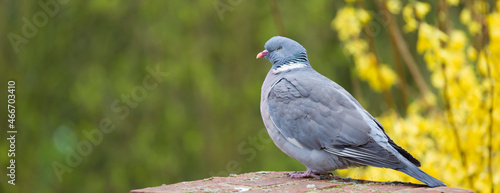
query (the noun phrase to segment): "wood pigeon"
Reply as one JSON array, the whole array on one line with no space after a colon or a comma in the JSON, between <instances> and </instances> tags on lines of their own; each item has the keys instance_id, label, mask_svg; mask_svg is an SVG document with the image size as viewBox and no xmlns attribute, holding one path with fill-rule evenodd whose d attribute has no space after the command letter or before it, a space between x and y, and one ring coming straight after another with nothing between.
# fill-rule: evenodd
<instances>
[{"instance_id":1,"label":"wood pigeon","mask_svg":"<svg viewBox=\"0 0 500 193\"><path fill-rule=\"evenodd\" d=\"M333 81L315 71L311 66L308 60L305 48L295 41L285 37L275 36L266 42L264 51L258 53L257 58L266 58L273 64L263 84L261 92L261 114L265 125L270 136L279 149L306 166L308 170L289 174L293 178L312 177L320 179L320 175L334 170L360 166L371 166L395 169L415 178L431 187L446 186L444 183L429 175L421 170L419 161L389 138L381 124L370 114L365 110L355 98L342 87Z\"/></svg>"}]
</instances>

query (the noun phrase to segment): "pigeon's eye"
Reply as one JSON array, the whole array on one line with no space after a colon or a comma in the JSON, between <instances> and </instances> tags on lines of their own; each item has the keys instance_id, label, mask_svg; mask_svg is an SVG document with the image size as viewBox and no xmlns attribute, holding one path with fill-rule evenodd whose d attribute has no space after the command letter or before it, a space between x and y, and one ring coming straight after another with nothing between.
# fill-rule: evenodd
<instances>
[{"instance_id":1,"label":"pigeon's eye","mask_svg":"<svg viewBox=\"0 0 500 193\"><path fill-rule=\"evenodd\" d=\"M277 50L281 50L282 48L282 46L281 46L277 48Z\"/></svg>"}]
</instances>

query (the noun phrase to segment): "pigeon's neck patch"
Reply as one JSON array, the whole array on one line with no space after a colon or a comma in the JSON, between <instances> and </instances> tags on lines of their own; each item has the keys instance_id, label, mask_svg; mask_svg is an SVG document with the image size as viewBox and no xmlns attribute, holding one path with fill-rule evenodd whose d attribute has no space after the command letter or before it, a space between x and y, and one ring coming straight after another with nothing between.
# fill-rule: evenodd
<instances>
[{"instance_id":1,"label":"pigeon's neck patch","mask_svg":"<svg viewBox=\"0 0 500 193\"><path fill-rule=\"evenodd\" d=\"M274 69L272 69L272 73L276 74L281 72L290 70L294 69L303 68L307 67L307 64L303 63L289 63L281 65Z\"/></svg>"}]
</instances>

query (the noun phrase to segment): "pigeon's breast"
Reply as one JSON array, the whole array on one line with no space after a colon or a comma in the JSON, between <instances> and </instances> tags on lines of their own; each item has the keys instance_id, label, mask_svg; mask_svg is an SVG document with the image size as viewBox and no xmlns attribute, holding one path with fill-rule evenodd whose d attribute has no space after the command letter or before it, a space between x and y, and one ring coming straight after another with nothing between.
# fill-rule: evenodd
<instances>
[{"instance_id":1,"label":"pigeon's breast","mask_svg":"<svg viewBox=\"0 0 500 193\"><path fill-rule=\"evenodd\" d=\"M326 152L322 150L311 149L298 146L292 143L284 136L271 124L266 124L267 129L268 127L268 132L275 145L286 154L291 157L305 165L308 168L316 172L326 172L335 170L340 169L344 169L353 166L359 166L359 165L337 156Z\"/></svg>"}]
</instances>

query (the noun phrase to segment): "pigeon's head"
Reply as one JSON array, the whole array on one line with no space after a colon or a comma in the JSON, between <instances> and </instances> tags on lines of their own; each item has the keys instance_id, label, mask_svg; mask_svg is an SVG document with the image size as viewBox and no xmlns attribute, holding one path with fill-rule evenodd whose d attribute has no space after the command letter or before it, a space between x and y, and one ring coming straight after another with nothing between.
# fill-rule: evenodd
<instances>
[{"instance_id":1,"label":"pigeon's head","mask_svg":"<svg viewBox=\"0 0 500 193\"><path fill-rule=\"evenodd\" d=\"M284 65L291 63L301 63L307 65L309 65L305 48L297 42L291 39L284 37L279 36L275 36L268 40L265 45L265 50L261 52L257 55L257 58L261 58L263 57L269 60L273 64L273 68L278 68Z\"/></svg>"}]
</instances>

